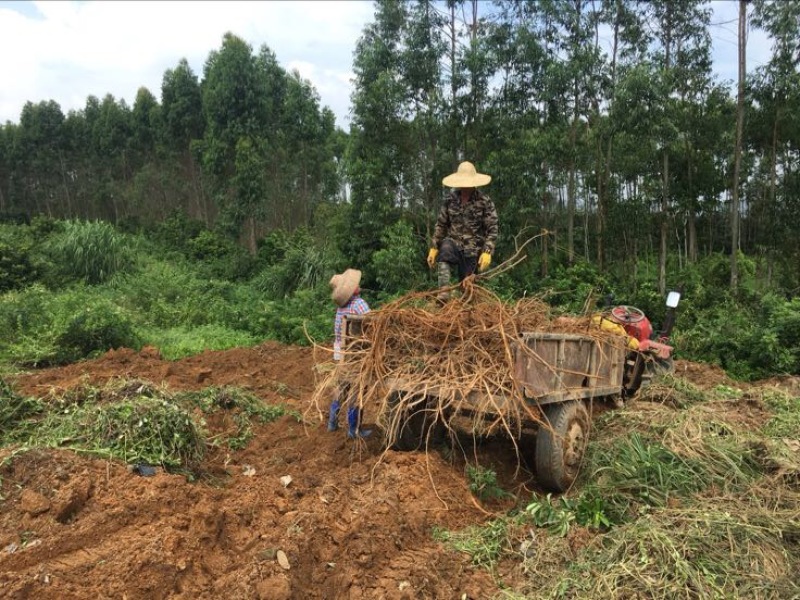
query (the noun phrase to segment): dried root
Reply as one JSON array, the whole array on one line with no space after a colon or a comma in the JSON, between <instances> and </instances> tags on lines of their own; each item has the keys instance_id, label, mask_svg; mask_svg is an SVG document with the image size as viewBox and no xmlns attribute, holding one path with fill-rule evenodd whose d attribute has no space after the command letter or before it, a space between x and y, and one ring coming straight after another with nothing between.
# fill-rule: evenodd
<instances>
[{"instance_id":1,"label":"dried root","mask_svg":"<svg viewBox=\"0 0 800 600\"><path fill-rule=\"evenodd\" d=\"M525 352L544 369L553 369L529 348L518 342L523 332L550 332L573 333L625 343L620 337L592 326L590 317L553 318L547 304L536 298L525 298L511 304L505 303L489 290L476 284L473 277L454 287L450 300L443 304L436 299L440 290L408 294L372 312L363 320L360 333L351 337L343 359L325 374L317 388L314 401L317 408L324 411L338 382L349 381L351 398L371 414L377 413L376 421L384 431L386 446L425 448L438 435L455 432L457 416L460 431L467 416L467 430L476 437L502 433L515 441L519 439L524 425L541 422L542 416L535 403L526 402L521 384L514 378L515 352Z\"/></svg>"}]
</instances>

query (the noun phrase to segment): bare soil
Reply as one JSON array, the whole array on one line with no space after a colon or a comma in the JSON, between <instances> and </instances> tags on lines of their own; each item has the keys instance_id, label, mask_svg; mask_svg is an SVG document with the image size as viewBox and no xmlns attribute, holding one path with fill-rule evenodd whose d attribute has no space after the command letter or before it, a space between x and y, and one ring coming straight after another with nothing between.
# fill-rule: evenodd
<instances>
[{"instance_id":1,"label":"bare soil","mask_svg":"<svg viewBox=\"0 0 800 600\"><path fill-rule=\"evenodd\" d=\"M0 597L49 599L94 598L150 599L169 598L354 599L491 598L524 576L509 560L492 572L471 564L469 556L455 552L432 538L434 527L455 530L481 524L514 506L514 498L481 503L469 492L464 455L496 470L501 486L524 501L537 486L526 464L519 465L510 441L488 440L479 448L463 447L464 452L384 453L378 435L360 443L348 440L343 430L329 434L311 405L315 383L313 351L269 342L254 348L206 353L179 361L164 361L155 349L111 351L96 360L23 374L12 380L17 392L38 398L86 384L101 386L115 378L137 379L181 391L228 385L249 389L268 403L283 403L307 416L303 424L290 416L256 428L254 437L243 451L210 453L203 467L206 475L194 481L158 468L154 477L141 477L123 464L64 450L22 452L0 468ZM731 383L722 370L679 360L676 373L705 388ZM575 553L586 543L575 528ZM522 457L533 456L529 446L520 447ZM795 379L782 383L789 387L798 385Z\"/></svg>"},{"instance_id":2,"label":"bare soil","mask_svg":"<svg viewBox=\"0 0 800 600\"><path fill-rule=\"evenodd\" d=\"M347 439L343 429L332 434L308 411L315 384L313 351L269 342L254 348L206 353L178 361L162 361L156 349L110 351L99 359L20 375L12 382L19 393L40 398L86 384L100 386L115 378L137 379L181 391L229 384L251 390L267 402L284 404L306 414L305 424L290 416L258 427L248 446L240 451L211 454L203 466L208 475L195 481L159 469L154 477L141 477L123 464L61 450L24 452L0 469L0 598L253 598L276 599L303 598L487 598L495 595L513 573L495 572L471 565L469 556L452 551L432 538L433 527L458 530L471 524L479 524L513 505L513 499L482 506L469 492L463 457L450 458L441 453L384 453L378 436L357 443ZM524 468L515 476L516 462L511 444L497 444L481 455L481 463L493 462L503 485L510 491L524 490L531 477ZM288 569L279 563L279 551L288 560ZM288 487L280 479L292 477Z\"/></svg>"}]
</instances>

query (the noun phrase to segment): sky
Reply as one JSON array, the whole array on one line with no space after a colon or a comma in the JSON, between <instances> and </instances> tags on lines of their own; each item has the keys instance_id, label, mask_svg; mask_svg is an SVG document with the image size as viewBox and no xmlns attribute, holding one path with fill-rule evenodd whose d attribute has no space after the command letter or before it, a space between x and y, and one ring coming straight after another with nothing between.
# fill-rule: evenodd
<instances>
[{"instance_id":1,"label":"sky","mask_svg":"<svg viewBox=\"0 0 800 600\"><path fill-rule=\"evenodd\" d=\"M102 98L108 93L132 106L138 89L144 85L159 99L163 74L185 57L195 74L202 79L203 66L211 50L220 49L224 33L230 31L250 44L255 52L265 43L275 54L279 63L289 71L296 70L316 88L323 106L327 106L335 113L338 126L348 129L353 57L356 41L373 17L374 7L369 0L323 1L298 0L202 1L16 1L0 0L0 123L18 122L24 103L55 100L64 112L83 109L89 94ZM737 25L738 3L734 0L713 1L712 27L714 68L721 81L737 80ZM762 32L752 31L748 46L748 71L769 61L769 44Z\"/></svg>"}]
</instances>

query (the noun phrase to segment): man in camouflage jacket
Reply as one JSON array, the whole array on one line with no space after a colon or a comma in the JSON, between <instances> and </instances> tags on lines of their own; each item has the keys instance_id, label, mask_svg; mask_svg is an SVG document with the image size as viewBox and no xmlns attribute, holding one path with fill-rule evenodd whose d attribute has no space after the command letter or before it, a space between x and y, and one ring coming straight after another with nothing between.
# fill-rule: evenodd
<instances>
[{"instance_id":1,"label":"man in camouflage jacket","mask_svg":"<svg viewBox=\"0 0 800 600\"><path fill-rule=\"evenodd\" d=\"M427 261L431 270L438 261L438 283L441 288L450 285L451 267L457 267L459 282L477 270L483 271L490 265L498 232L498 220L495 207L490 198L479 191L476 187L488 184L492 180L489 175L478 173L472 163L462 162L456 172L443 179L443 185L456 189L448 195L439 213L431 243Z\"/></svg>"}]
</instances>

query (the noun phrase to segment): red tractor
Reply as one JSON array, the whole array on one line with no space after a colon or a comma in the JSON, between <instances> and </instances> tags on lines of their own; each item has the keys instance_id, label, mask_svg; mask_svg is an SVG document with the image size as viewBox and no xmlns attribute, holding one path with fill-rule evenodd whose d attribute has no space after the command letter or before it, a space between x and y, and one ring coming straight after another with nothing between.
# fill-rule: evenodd
<instances>
[{"instance_id":1,"label":"red tractor","mask_svg":"<svg viewBox=\"0 0 800 600\"><path fill-rule=\"evenodd\" d=\"M656 334L650 321L642 310L632 306L624 305L615 306L605 313L605 317L623 327L628 335L636 341L637 348L629 352L626 362L625 376L623 380L623 395L629 397L643 385L647 384L657 372L674 370L673 355L673 346L669 345L669 338L675 322L675 313L682 294L678 291L671 291L666 300L667 310L663 328Z\"/></svg>"}]
</instances>

